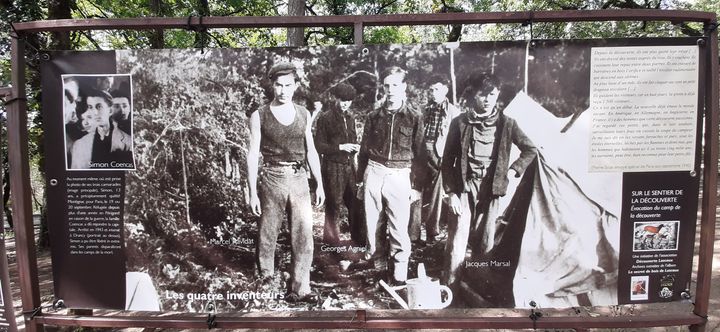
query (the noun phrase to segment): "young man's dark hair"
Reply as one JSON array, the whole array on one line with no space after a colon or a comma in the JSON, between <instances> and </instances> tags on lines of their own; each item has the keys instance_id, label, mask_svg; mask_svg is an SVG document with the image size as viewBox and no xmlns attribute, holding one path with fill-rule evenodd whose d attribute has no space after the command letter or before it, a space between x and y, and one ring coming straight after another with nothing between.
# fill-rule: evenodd
<instances>
[{"instance_id":1,"label":"young man's dark hair","mask_svg":"<svg viewBox=\"0 0 720 332\"><path fill-rule=\"evenodd\" d=\"M110 107L112 104L112 100L113 96L112 96L107 92L96 89L88 89L84 92L84 96L83 100L87 103L87 98L93 97L102 98Z\"/></svg>"},{"instance_id":2,"label":"young man's dark hair","mask_svg":"<svg viewBox=\"0 0 720 332\"><path fill-rule=\"evenodd\" d=\"M428 86L431 86L438 83L448 86L449 86L450 82L450 80L447 75L441 74L432 74L428 80L426 82Z\"/></svg>"},{"instance_id":3,"label":"young man's dark hair","mask_svg":"<svg viewBox=\"0 0 720 332\"><path fill-rule=\"evenodd\" d=\"M464 100L469 101L473 99L477 93L486 94L496 88L502 92L501 84L495 76L486 72L473 72L464 80L462 92L460 94L460 100Z\"/></svg>"}]
</instances>

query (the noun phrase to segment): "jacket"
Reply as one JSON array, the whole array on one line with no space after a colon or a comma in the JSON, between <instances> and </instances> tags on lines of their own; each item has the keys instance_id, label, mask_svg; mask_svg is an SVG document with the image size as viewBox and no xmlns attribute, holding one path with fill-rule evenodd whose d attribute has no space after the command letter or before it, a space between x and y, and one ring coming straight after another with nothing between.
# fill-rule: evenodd
<instances>
[{"instance_id":1,"label":"jacket","mask_svg":"<svg viewBox=\"0 0 720 332\"><path fill-rule=\"evenodd\" d=\"M74 142L71 152L72 159L71 162L71 169L91 169L90 165L93 157L92 154L96 130L92 131ZM108 154L111 154L117 152L132 152L132 140L130 136L121 130L114 124L112 124L111 143L111 148ZM110 166L108 167L101 167L104 168L118 168ZM125 160L114 160L120 162L125 162ZM132 161L130 157L130 162Z\"/></svg>"},{"instance_id":2,"label":"jacket","mask_svg":"<svg viewBox=\"0 0 720 332\"><path fill-rule=\"evenodd\" d=\"M423 169L424 143L424 130L422 114L406 102L400 109L392 113L389 112L383 107L370 112L366 121L358 159L358 176L363 176L369 160L377 162L391 168L411 168L411 180L413 188L422 188L421 182Z\"/></svg>"},{"instance_id":3,"label":"jacket","mask_svg":"<svg viewBox=\"0 0 720 332\"><path fill-rule=\"evenodd\" d=\"M343 112L339 110L333 110L324 112L318 116L314 138L315 145L318 152L323 155L323 160L338 162L350 162L352 154L339 149L340 144L352 143L353 144L357 143L357 136L355 126L355 121L352 115Z\"/></svg>"},{"instance_id":4,"label":"jacket","mask_svg":"<svg viewBox=\"0 0 720 332\"><path fill-rule=\"evenodd\" d=\"M518 174L522 174L528 166L535 158L538 151L531 141L517 125L514 119L500 113L496 127L493 157L493 163L490 167L490 176L492 176L492 196L502 196L506 194L509 181L507 177L509 169L515 170ZM446 193L450 193L460 195L464 190L465 182L468 177L468 159L467 152L470 148L472 133L472 125L468 121L467 113L463 113L451 122L444 151L444 155L441 165L442 178ZM521 152L520 156L510 164L510 152L513 144L517 146Z\"/></svg>"}]
</instances>

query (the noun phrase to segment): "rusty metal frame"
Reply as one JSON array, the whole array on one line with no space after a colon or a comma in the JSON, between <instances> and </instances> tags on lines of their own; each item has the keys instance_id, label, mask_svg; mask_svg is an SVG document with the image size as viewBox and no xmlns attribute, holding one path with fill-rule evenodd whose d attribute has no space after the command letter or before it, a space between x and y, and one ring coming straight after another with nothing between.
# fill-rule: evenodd
<instances>
[{"instance_id":1,"label":"rusty metal frame","mask_svg":"<svg viewBox=\"0 0 720 332\"><path fill-rule=\"evenodd\" d=\"M704 107L705 138L698 274L694 312L657 316L599 317L544 317L536 321L526 317L438 317L404 318L370 317L365 310L350 312L348 317L312 317L282 318L217 316L214 321L219 328L365 328L381 329L402 328L572 328L583 330L590 328L630 328L689 325L693 331L700 332L705 330L708 312L715 228L718 169L718 91L718 38L716 14L709 12L666 10L592 10L588 11L554 11L412 14L361 16L236 17L145 18L92 19L40 21L15 23L12 44L12 98L8 104L8 130L14 217L21 291L27 331L43 331L43 324L71 326L103 327L210 328L205 316L194 315L170 316L76 316L39 313L40 304L37 267L30 201L27 118L27 107L24 88L25 84L24 34L51 31L184 29L189 27L216 28L303 27L354 27L354 44L362 46L364 26L426 25L549 22L633 21L702 22L705 28L705 46L700 48L707 64Z\"/></svg>"}]
</instances>

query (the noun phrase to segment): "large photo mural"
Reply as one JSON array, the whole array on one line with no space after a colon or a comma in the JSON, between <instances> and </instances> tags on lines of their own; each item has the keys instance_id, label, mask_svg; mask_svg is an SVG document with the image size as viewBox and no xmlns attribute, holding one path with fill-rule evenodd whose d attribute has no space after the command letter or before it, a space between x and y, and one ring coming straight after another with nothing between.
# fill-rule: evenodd
<instances>
[{"instance_id":1,"label":"large photo mural","mask_svg":"<svg viewBox=\"0 0 720 332\"><path fill-rule=\"evenodd\" d=\"M429 309L512 307L567 307L679 300L690 279L699 183L699 73L702 67L694 41L683 39L535 41L251 49L151 50L53 53L42 69L48 177L58 182L48 188L56 295L70 307L203 312L210 306L219 312L290 310Z\"/></svg>"}]
</instances>

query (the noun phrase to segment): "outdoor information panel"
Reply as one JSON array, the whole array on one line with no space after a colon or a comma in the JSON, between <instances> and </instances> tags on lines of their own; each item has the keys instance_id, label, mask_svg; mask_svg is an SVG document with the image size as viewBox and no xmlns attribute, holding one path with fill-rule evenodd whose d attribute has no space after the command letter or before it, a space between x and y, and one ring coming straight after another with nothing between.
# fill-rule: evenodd
<instances>
[{"instance_id":1,"label":"outdoor information panel","mask_svg":"<svg viewBox=\"0 0 720 332\"><path fill-rule=\"evenodd\" d=\"M218 312L289 310L421 309L503 307L528 307L532 301L545 308L676 301L689 286L698 206L702 97L702 63L695 39L661 39L488 42L447 44L348 46L298 48L55 52L42 65L43 111L46 136L46 166L55 294L70 307L202 312L212 303ZM437 229L424 220L432 199L440 208ZM408 210L411 189L424 193ZM455 194L465 206L458 213L451 208ZM444 101L434 99L438 84L445 87ZM308 206L323 195L326 206ZM316 192L321 173L324 195Z\"/></svg>"}]
</instances>

